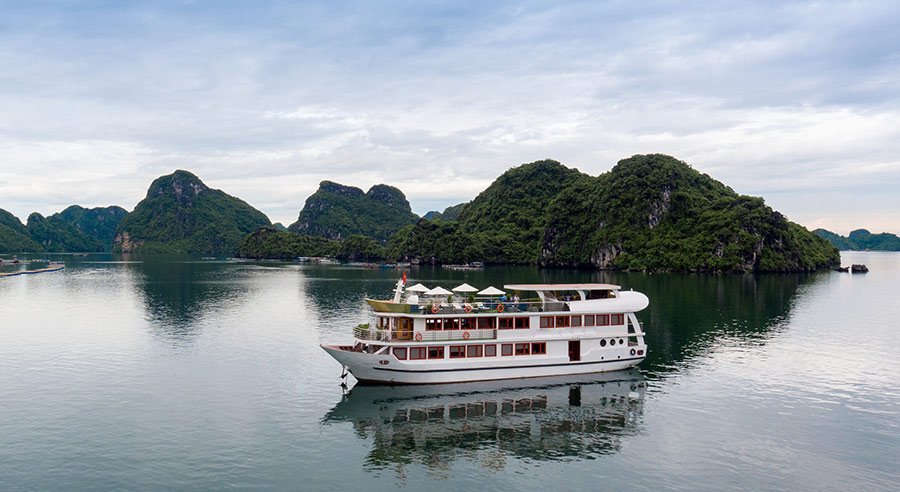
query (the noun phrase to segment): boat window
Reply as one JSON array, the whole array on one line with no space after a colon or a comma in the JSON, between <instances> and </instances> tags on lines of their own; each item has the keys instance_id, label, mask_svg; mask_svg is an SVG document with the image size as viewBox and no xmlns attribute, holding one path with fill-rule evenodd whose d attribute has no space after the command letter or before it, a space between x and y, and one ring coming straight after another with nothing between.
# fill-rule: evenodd
<instances>
[{"instance_id":1,"label":"boat window","mask_svg":"<svg viewBox=\"0 0 900 492\"><path fill-rule=\"evenodd\" d=\"M402 360L406 360L407 358L407 348L403 347L395 347L391 350L393 350L393 354L397 359Z\"/></svg>"},{"instance_id":2,"label":"boat window","mask_svg":"<svg viewBox=\"0 0 900 492\"><path fill-rule=\"evenodd\" d=\"M618 341L619 345L620 345L624 344L625 340L620 338L619 340L618 338Z\"/></svg>"},{"instance_id":3,"label":"boat window","mask_svg":"<svg viewBox=\"0 0 900 492\"><path fill-rule=\"evenodd\" d=\"M529 317L517 317L515 319L514 317L515 323L515 328L518 329L529 329L530 327Z\"/></svg>"},{"instance_id":4,"label":"boat window","mask_svg":"<svg viewBox=\"0 0 900 492\"><path fill-rule=\"evenodd\" d=\"M612 314L610 323L613 325L623 325L624 323L624 314Z\"/></svg>"},{"instance_id":5,"label":"boat window","mask_svg":"<svg viewBox=\"0 0 900 492\"><path fill-rule=\"evenodd\" d=\"M484 345L484 356L487 357L493 357L497 355L496 349L496 345L494 344Z\"/></svg>"},{"instance_id":6,"label":"boat window","mask_svg":"<svg viewBox=\"0 0 900 492\"><path fill-rule=\"evenodd\" d=\"M460 345L458 346L449 346L449 356L451 359L456 358L466 358L465 348L467 347Z\"/></svg>"},{"instance_id":7,"label":"boat window","mask_svg":"<svg viewBox=\"0 0 900 492\"><path fill-rule=\"evenodd\" d=\"M571 316L571 326L574 327L580 327L582 324L582 317L580 316Z\"/></svg>"},{"instance_id":8,"label":"boat window","mask_svg":"<svg viewBox=\"0 0 900 492\"><path fill-rule=\"evenodd\" d=\"M570 321L568 316L557 316L555 320L555 323L556 327L568 327L569 325L569 321Z\"/></svg>"},{"instance_id":9,"label":"boat window","mask_svg":"<svg viewBox=\"0 0 900 492\"><path fill-rule=\"evenodd\" d=\"M499 321L499 328L502 329L514 329L514 319L510 317L500 317L498 321Z\"/></svg>"},{"instance_id":10,"label":"boat window","mask_svg":"<svg viewBox=\"0 0 900 492\"><path fill-rule=\"evenodd\" d=\"M428 359L444 359L444 346L438 346L436 347L428 347Z\"/></svg>"},{"instance_id":11,"label":"boat window","mask_svg":"<svg viewBox=\"0 0 900 492\"><path fill-rule=\"evenodd\" d=\"M543 328L552 328L554 325L553 321L553 317L548 316L544 316L540 318L540 327Z\"/></svg>"},{"instance_id":12,"label":"boat window","mask_svg":"<svg viewBox=\"0 0 900 492\"><path fill-rule=\"evenodd\" d=\"M531 353L535 355L542 355L546 354L546 344L545 342L541 342L539 343L532 343L531 346Z\"/></svg>"},{"instance_id":13,"label":"boat window","mask_svg":"<svg viewBox=\"0 0 900 492\"><path fill-rule=\"evenodd\" d=\"M412 360L419 360L426 359L427 352L425 347L412 347L408 350L410 350L410 354L409 359Z\"/></svg>"},{"instance_id":14,"label":"boat window","mask_svg":"<svg viewBox=\"0 0 900 492\"><path fill-rule=\"evenodd\" d=\"M443 328L445 330L454 330L459 329L459 318L445 318Z\"/></svg>"},{"instance_id":15,"label":"boat window","mask_svg":"<svg viewBox=\"0 0 900 492\"><path fill-rule=\"evenodd\" d=\"M603 299L611 297L610 295L610 291L606 290L594 290L588 292L587 299Z\"/></svg>"},{"instance_id":16,"label":"boat window","mask_svg":"<svg viewBox=\"0 0 900 492\"><path fill-rule=\"evenodd\" d=\"M600 341L600 345L601 347L605 347L607 345L607 341L605 339L601 339Z\"/></svg>"},{"instance_id":17,"label":"boat window","mask_svg":"<svg viewBox=\"0 0 900 492\"><path fill-rule=\"evenodd\" d=\"M388 318L382 317L378 317L378 327L382 329L386 328L388 325Z\"/></svg>"},{"instance_id":18,"label":"boat window","mask_svg":"<svg viewBox=\"0 0 900 492\"><path fill-rule=\"evenodd\" d=\"M596 318L596 325L599 326L608 326L610 323L610 317L607 313L603 315L597 315Z\"/></svg>"},{"instance_id":19,"label":"boat window","mask_svg":"<svg viewBox=\"0 0 900 492\"><path fill-rule=\"evenodd\" d=\"M425 330L430 331L441 330L441 319L427 318L425 321Z\"/></svg>"},{"instance_id":20,"label":"boat window","mask_svg":"<svg viewBox=\"0 0 900 492\"><path fill-rule=\"evenodd\" d=\"M511 344L502 344L501 349L501 355L505 356L509 356L513 355L513 345Z\"/></svg>"},{"instance_id":21,"label":"boat window","mask_svg":"<svg viewBox=\"0 0 900 492\"><path fill-rule=\"evenodd\" d=\"M515 345L515 355L529 355L530 353L530 344L528 343L518 343L516 344Z\"/></svg>"},{"instance_id":22,"label":"boat window","mask_svg":"<svg viewBox=\"0 0 900 492\"><path fill-rule=\"evenodd\" d=\"M467 350L466 357L482 357L483 351L483 347L480 345L467 345Z\"/></svg>"},{"instance_id":23,"label":"boat window","mask_svg":"<svg viewBox=\"0 0 900 492\"><path fill-rule=\"evenodd\" d=\"M584 326L594 326L595 324L595 316L593 315L585 315L584 318Z\"/></svg>"},{"instance_id":24,"label":"boat window","mask_svg":"<svg viewBox=\"0 0 900 492\"><path fill-rule=\"evenodd\" d=\"M496 326L497 319L493 317L481 317L477 319L478 329L494 329Z\"/></svg>"},{"instance_id":25,"label":"boat window","mask_svg":"<svg viewBox=\"0 0 900 492\"><path fill-rule=\"evenodd\" d=\"M463 318L459 321L461 321L461 329L464 330L471 330L475 329L475 318L474 318L468 317L470 318Z\"/></svg>"}]
</instances>

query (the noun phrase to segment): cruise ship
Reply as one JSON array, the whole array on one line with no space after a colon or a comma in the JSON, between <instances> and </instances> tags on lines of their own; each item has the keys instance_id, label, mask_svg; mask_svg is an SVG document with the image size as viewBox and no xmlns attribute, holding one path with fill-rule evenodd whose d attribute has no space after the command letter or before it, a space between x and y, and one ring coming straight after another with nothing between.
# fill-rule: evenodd
<instances>
[{"instance_id":1,"label":"cruise ship","mask_svg":"<svg viewBox=\"0 0 900 492\"><path fill-rule=\"evenodd\" d=\"M357 326L353 331L354 343L347 345L322 345L323 349L344 367L344 377L349 371L361 384L435 384L568 375L623 370L639 364L646 356L645 335L635 314L649 305L649 299L643 293L622 290L618 285L593 283L575 284L512 284L504 286L505 291L491 287L481 290L465 284L448 291L441 287L429 288L419 284L407 288L405 278L398 281L392 300L366 299L374 312L374 322Z\"/></svg>"}]
</instances>

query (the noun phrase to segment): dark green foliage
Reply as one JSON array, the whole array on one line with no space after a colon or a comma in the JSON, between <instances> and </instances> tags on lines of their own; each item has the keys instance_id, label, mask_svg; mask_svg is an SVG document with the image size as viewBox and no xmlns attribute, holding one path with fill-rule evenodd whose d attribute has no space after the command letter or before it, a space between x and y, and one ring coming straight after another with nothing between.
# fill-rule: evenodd
<instances>
[{"instance_id":1,"label":"dark green foliage","mask_svg":"<svg viewBox=\"0 0 900 492\"><path fill-rule=\"evenodd\" d=\"M541 263L547 265L591 266L603 268L698 271L789 271L810 270L839 264L839 255L829 244L766 206L761 198L737 195L733 190L671 157L662 155L639 155L622 161L609 173L577 183L556 198L550 207L553 218L546 231Z\"/></svg>"},{"instance_id":2,"label":"dark green foliage","mask_svg":"<svg viewBox=\"0 0 900 492\"><path fill-rule=\"evenodd\" d=\"M441 214L442 220L448 221L452 221L457 220L464 209L468 204L468 202L463 203L447 207Z\"/></svg>"},{"instance_id":3,"label":"dark green foliage","mask_svg":"<svg viewBox=\"0 0 900 492\"><path fill-rule=\"evenodd\" d=\"M589 177L574 169L570 169L553 160L545 160L522 165L505 172L463 209L457 221L460 225L460 231L470 235L488 255L483 261L507 263L535 263L539 259L544 232L551 216L547 206L561 191Z\"/></svg>"},{"instance_id":4,"label":"dark green foliage","mask_svg":"<svg viewBox=\"0 0 900 492\"><path fill-rule=\"evenodd\" d=\"M383 245L374 239L366 236L358 235L351 235L343 240L340 244L336 257L341 260L347 261L366 262L381 260L385 258L385 249Z\"/></svg>"},{"instance_id":5,"label":"dark green foliage","mask_svg":"<svg viewBox=\"0 0 900 492\"><path fill-rule=\"evenodd\" d=\"M358 188L342 185L329 181L323 181L316 192L307 199L297 221L289 226L289 230L295 233L325 237L331 239L341 239L356 234L372 237L380 241L387 241L392 234L402 227L415 222L418 218L412 211L403 193L396 188L385 185L374 185L366 194Z\"/></svg>"},{"instance_id":6,"label":"dark green foliage","mask_svg":"<svg viewBox=\"0 0 900 492\"><path fill-rule=\"evenodd\" d=\"M151 185L146 196L121 223L115 239L115 250L123 252L193 252L209 254L234 254L246 234L271 224L266 216L243 201L218 190L208 188L194 175L186 171L177 171L172 174L158 178Z\"/></svg>"},{"instance_id":7,"label":"dark green foliage","mask_svg":"<svg viewBox=\"0 0 900 492\"><path fill-rule=\"evenodd\" d=\"M273 228L276 230L281 231L286 231L288 230L286 226L279 222L277 222L273 224Z\"/></svg>"},{"instance_id":8,"label":"dark green foliage","mask_svg":"<svg viewBox=\"0 0 900 492\"><path fill-rule=\"evenodd\" d=\"M848 238L824 229L815 229L814 234L827 240L837 248L841 250L852 250L859 251L863 250L878 251L900 251L900 237L894 234L888 233L873 234L865 229L860 229L852 231Z\"/></svg>"},{"instance_id":9,"label":"dark green foliage","mask_svg":"<svg viewBox=\"0 0 900 492\"><path fill-rule=\"evenodd\" d=\"M125 210L116 206L88 209L73 205L60 212L46 218L35 212L28 217L27 227L33 239L41 244L46 251L61 252L99 252L111 250L117 227L127 214Z\"/></svg>"},{"instance_id":10,"label":"dark green foliage","mask_svg":"<svg viewBox=\"0 0 900 492\"><path fill-rule=\"evenodd\" d=\"M508 170L471 202L448 208L451 214L460 213L454 222L424 220L398 232L389 243L389 256L398 259L406 258L439 263L459 263L471 261L481 261L491 263L537 263L540 254L543 235L550 217L547 204L563 190L588 177L551 159L527 164Z\"/></svg>"},{"instance_id":11,"label":"dark green foliage","mask_svg":"<svg viewBox=\"0 0 900 492\"><path fill-rule=\"evenodd\" d=\"M850 232L849 236L849 240L863 250L900 251L900 237L889 233L872 234L867 229L859 229Z\"/></svg>"},{"instance_id":12,"label":"dark green foliage","mask_svg":"<svg viewBox=\"0 0 900 492\"><path fill-rule=\"evenodd\" d=\"M432 221L423 219L412 225L406 226L393 236L387 246L387 255L389 259L401 260L418 259L425 262L444 263L463 263L477 260L481 262L484 258L483 252L476 247L474 241L470 235L460 231L458 222L445 222L440 220Z\"/></svg>"},{"instance_id":13,"label":"dark green foliage","mask_svg":"<svg viewBox=\"0 0 900 492\"><path fill-rule=\"evenodd\" d=\"M277 230L271 227L263 227L243 238L239 247L239 256L247 258L262 259L280 259L287 260L299 257L334 256L338 253L339 242L315 236L305 236Z\"/></svg>"},{"instance_id":14,"label":"dark green foliage","mask_svg":"<svg viewBox=\"0 0 900 492\"><path fill-rule=\"evenodd\" d=\"M7 211L0 209L0 253L29 252L43 251L41 245L36 242L31 238L27 228L19 221L19 219Z\"/></svg>"},{"instance_id":15,"label":"dark green foliage","mask_svg":"<svg viewBox=\"0 0 900 492\"><path fill-rule=\"evenodd\" d=\"M443 212L433 211L426 213L423 217L424 219L433 220L453 221L457 220L462 211L468 202L446 207Z\"/></svg>"}]
</instances>

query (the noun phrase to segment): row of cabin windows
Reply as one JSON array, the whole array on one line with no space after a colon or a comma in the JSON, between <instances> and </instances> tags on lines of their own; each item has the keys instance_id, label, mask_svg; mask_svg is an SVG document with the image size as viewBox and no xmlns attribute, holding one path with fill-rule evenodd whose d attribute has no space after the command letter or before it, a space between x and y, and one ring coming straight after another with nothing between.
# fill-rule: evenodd
<instances>
[{"instance_id":1,"label":"row of cabin windows","mask_svg":"<svg viewBox=\"0 0 900 492\"><path fill-rule=\"evenodd\" d=\"M581 327L619 325L623 325L625 322L624 314L603 314L597 315L553 316L544 316L540 318L540 328L552 328Z\"/></svg>"},{"instance_id":2,"label":"row of cabin windows","mask_svg":"<svg viewBox=\"0 0 900 492\"><path fill-rule=\"evenodd\" d=\"M480 317L476 318L469 317L465 318L430 318L425 320L425 331L456 330L491 329L526 329L530 328L529 317Z\"/></svg>"},{"instance_id":3,"label":"row of cabin windows","mask_svg":"<svg viewBox=\"0 0 900 492\"><path fill-rule=\"evenodd\" d=\"M392 354L400 360L444 359L445 346L431 346L429 347L393 347ZM448 347L449 359L467 358L492 357L497 356L497 344L479 345L457 345ZM500 354L504 356L521 355L545 355L547 351L545 342L532 343L501 344Z\"/></svg>"}]
</instances>

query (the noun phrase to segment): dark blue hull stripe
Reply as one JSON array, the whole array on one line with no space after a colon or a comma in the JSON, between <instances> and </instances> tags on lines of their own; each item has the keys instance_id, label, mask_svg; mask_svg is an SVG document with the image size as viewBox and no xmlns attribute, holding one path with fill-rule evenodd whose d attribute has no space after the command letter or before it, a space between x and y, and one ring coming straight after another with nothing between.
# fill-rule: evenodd
<instances>
[{"instance_id":1,"label":"dark blue hull stripe","mask_svg":"<svg viewBox=\"0 0 900 492\"><path fill-rule=\"evenodd\" d=\"M494 367L454 368L456 369L425 369L421 370L409 369L398 369L373 366L372 369L383 371L410 373L438 373L451 372L483 370L501 370L544 367L553 367L583 365L590 365L643 360L646 357L632 357L634 358L605 360L590 362L571 362L551 364L540 364Z\"/></svg>"}]
</instances>

